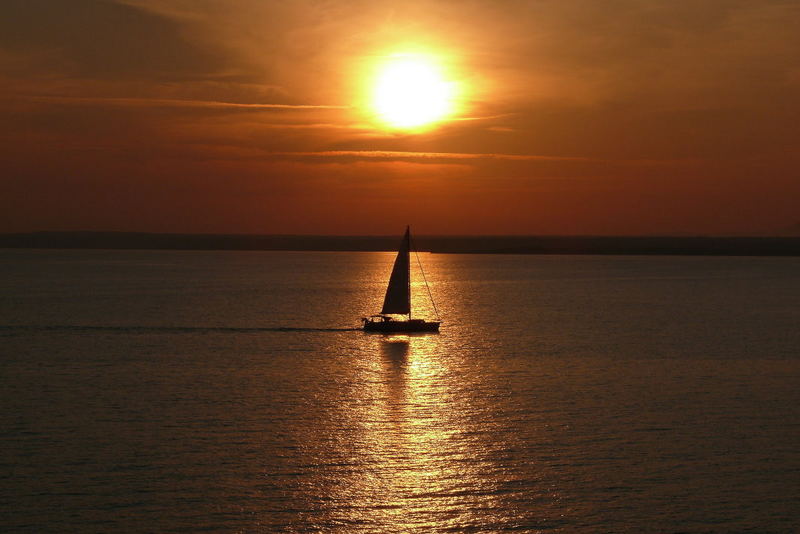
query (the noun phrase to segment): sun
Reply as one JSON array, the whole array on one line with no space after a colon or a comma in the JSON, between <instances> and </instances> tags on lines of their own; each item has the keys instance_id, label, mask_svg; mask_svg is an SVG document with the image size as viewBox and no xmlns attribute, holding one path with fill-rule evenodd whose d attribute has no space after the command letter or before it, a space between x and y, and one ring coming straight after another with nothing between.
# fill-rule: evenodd
<instances>
[{"instance_id":1,"label":"sun","mask_svg":"<svg viewBox=\"0 0 800 534\"><path fill-rule=\"evenodd\" d=\"M404 129L413 129L428 126L443 119L452 113L454 108L455 84L445 79L442 70L433 59L421 56L407 55L390 56L379 68L373 89L372 107L379 120L391 128Z\"/></svg>"}]
</instances>

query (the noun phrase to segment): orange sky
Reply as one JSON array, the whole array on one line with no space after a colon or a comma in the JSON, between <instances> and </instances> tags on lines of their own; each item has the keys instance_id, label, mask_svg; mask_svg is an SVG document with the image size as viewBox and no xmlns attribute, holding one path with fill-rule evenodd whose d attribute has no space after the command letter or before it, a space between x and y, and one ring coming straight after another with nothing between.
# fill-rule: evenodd
<instances>
[{"instance_id":1,"label":"orange sky","mask_svg":"<svg viewBox=\"0 0 800 534\"><path fill-rule=\"evenodd\" d=\"M420 234L777 234L800 223L800 3L789 0L707 0L419 1L113 0L2 0L0 14L0 232L44 230L93 230L232 233L397 234L409 222ZM390 131L371 121L363 106L369 71L389 54L416 49L435 55L463 90L458 114L424 132Z\"/></svg>"}]
</instances>

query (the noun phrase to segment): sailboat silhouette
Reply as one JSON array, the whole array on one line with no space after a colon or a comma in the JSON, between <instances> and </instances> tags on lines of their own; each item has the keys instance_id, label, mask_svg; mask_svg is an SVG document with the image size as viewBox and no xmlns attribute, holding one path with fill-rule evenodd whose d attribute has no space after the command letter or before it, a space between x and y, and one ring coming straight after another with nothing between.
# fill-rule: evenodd
<instances>
[{"instance_id":1,"label":"sailboat silhouette","mask_svg":"<svg viewBox=\"0 0 800 534\"><path fill-rule=\"evenodd\" d=\"M412 319L410 264L410 254L411 248L410 227L407 227L396 257L386 292L381 313L362 319L365 331L380 332L438 332L441 321L427 321L423 319ZM407 315L408 319L395 319L391 315ZM428 292L436 312L436 307L428 287Z\"/></svg>"}]
</instances>

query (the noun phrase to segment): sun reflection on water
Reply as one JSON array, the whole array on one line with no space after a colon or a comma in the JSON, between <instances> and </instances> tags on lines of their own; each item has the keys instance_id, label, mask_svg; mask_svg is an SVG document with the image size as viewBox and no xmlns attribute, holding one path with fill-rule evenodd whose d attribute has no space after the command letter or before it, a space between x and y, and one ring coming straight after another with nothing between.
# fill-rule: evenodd
<instances>
[{"instance_id":1,"label":"sun reflection on water","mask_svg":"<svg viewBox=\"0 0 800 534\"><path fill-rule=\"evenodd\" d=\"M485 380L506 371L490 368L495 360L485 357L493 344L480 329L465 329L461 324L467 309L462 306L469 295L460 293L449 272L452 258L429 254L422 258L429 284L444 321L441 334L382 334L359 333L349 349L338 357L329 380L335 384L335 395L308 402L317 411L324 402L314 433L302 445L302 456L311 459L309 467L314 470L303 493L313 495L308 510L316 518L310 526L321 530L430 532L504 528L509 525L531 525L532 503L552 501L545 487L520 480L520 471L538 473L540 466L521 467L527 463L521 431L509 417L519 408L508 403L513 396L504 380ZM380 304L394 254L373 254L365 278L363 306L373 309ZM435 317L417 265L412 272L414 317ZM523 432L537 432L534 425Z\"/></svg>"},{"instance_id":2,"label":"sun reflection on water","mask_svg":"<svg viewBox=\"0 0 800 534\"><path fill-rule=\"evenodd\" d=\"M360 445L354 450L361 468L345 484L336 486L342 493L334 497L339 504L339 516L342 501L348 501L348 515L338 519L350 524L369 525L391 525L396 531L453 528L486 521L491 515L491 495L496 489L497 477L492 475L487 460L488 450L494 448L489 441L495 437L469 423L475 403L469 400L471 392L458 383L457 373L441 355L443 337L435 335L407 335L367 336L375 345L374 357L362 369L364 375L358 395L365 401L356 404L363 434L353 437Z\"/></svg>"}]
</instances>

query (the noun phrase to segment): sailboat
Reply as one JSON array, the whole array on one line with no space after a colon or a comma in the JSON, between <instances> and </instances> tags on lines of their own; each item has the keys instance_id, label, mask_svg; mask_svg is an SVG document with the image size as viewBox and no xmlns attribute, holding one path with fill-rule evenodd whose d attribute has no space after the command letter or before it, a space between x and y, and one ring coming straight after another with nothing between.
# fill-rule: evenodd
<instances>
[{"instance_id":1,"label":"sailboat","mask_svg":"<svg viewBox=\"0 0 800 534\"><path fill-rule=\"evenodd\" d=\"M441 321L427 321L423 319L412 319L411 298L410 256L411 247L410 227L407 227L392 269L381 312L373 316L362 318L364 331L389 333L402 332L438 332ZM438 312L433 301L432 295L422 272L428 293L438 318ZM407 315L408 319L396 319L391 315Z\"/></svg>"}]
</instances>

